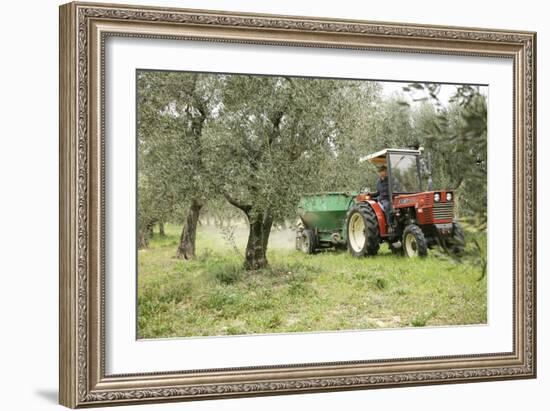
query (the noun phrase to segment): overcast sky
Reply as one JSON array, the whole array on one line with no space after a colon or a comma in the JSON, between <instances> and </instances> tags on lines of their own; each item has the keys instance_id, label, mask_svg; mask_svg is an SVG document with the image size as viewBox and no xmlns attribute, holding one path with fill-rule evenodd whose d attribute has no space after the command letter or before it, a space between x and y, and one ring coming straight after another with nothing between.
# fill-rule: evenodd
<instances>
[{"instance_id":1,"label":"overcast sky","mask_svg":"<svg viewBox=\"0 0 550 411\"><path fill-rule=\"evenodd\" d=\"M395 95L401 95L412 105L421 103L417 101L413 101L413 96L408 92L404 92L402 88L411 83L407 82L380 82L383 88L382 91L383 96L388 97ZM458 86L453 84L442 84L438 96L439 100L444 106L448 105L450 97L455 93ZM488 95L488 86L480 86L480 93L486 96ZM417 92L414 98L418 98L426 96L426 92L420 91L422 92Z\"/></svg>"}]
</instances>

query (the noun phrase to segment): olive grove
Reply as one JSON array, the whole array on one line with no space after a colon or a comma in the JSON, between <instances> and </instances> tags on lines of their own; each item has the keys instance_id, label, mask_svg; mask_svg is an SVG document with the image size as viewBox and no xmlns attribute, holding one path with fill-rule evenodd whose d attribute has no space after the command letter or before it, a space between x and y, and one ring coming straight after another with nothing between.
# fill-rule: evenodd
<instances>
[{"instance_id":1,"label":"olive grove","mask_svg":"<svg viewBox=\"0 0 550 411\"><path fill-rule=\"evenodd\" d=\"M451 102L444 104L439 101L437 86L423 84L403 85L403 92L389 96L383 94L381 82L274 76L214 74L182 72L139 71L137 80L138 214L138 247L147 247L154 225L172 222L182 226L181 238L173 253L181 258L192 259L195 255L196 231L202 217L213 216L222 220L240 217L248 224L249 232L244 258L245 268L253 270L268 266L267 253L270 233L274 224L285 224L296 220L296 205L301 195L306 192L357 190L375 184L375 171L368 163L358 161L361 157L384 148L424 147L434 186L456 189L460 197L460 213L482 225L486 220L486 152L487 122L486 98L475 86L457 86ZM405 96L414 92L415 96L423 93L422 100L412 105Z\"/></svg>"}]
</instances>

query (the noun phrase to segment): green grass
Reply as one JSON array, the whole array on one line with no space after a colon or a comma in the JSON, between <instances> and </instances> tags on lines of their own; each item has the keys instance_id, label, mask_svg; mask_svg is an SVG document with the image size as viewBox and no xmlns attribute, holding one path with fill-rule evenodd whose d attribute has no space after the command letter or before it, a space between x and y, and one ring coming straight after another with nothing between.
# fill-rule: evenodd
<instances>
[{"instance_id":1,"label":"green grass","mask_svg":"<svg viewBox=\"0 0 550 411\"><path fill-rule=\"evenodd\" d=\"M384 244L376 257L360 259L351 257L346 251L328 251L309 256L291 249L292 234L288 232L273 233L273 244L268 253L269 269L248 272L243 269L243 257L211 227L201 226L197 239L197 258L189 262L174 258L179 236L180 227L166 225L167 237L154 236L149 249L138 251L138 333L141 338L176 337L341 330L397 327L414 327L448 325L483 324L487 322L487 283L477 266L436 257L434 252L424 259L408 259L391 255ZM238 239L237 248L242 250L246 238L244 229ZM485 238L478 238L478 242L485 245Z\"/></svg>"}]
</instances>

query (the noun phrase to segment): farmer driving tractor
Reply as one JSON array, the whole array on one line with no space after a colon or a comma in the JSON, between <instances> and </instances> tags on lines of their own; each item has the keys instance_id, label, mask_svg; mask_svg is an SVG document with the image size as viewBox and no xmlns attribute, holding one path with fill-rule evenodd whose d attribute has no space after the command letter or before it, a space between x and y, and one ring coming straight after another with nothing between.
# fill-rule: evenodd
<instances>
[{"instance_id":1,"label":"farmer driving tractor","mask_svg":"<svg viewBox=\"0 0 550 411\"><path fill-rule=\"evenodd\" d=\"M423 149L408 149L392 148L383 150L364 157L361 161L365 160L377 167L378 176L375 194L365 190L358 192L333 192L304 195L300 201L298 211L300 218L296 234L296 248L310 254L324 248L335 247L346 247L353 256L359 257L377 255L381 243L387 243L392 253L414 257L426 257L429 248L439 245L452 254L462 255L465 245L464 232L455 215L455 191L447 189L432 190L430 182L426 192L422 187L422 172L424 168L421 159Z\"/></svg>"},{"instance_id":2,"label":"farmer driving tractor","mask_svg":"<svg viewBox=\"0 0 550 411\"><path fill-rule=\"evenodd\" d=\"M377 168L377 172L379 177L376 182L376 192L371 194L372 197L377 199L382 207L386 217L386 218L391 230L392 219L391 210L391 205L388 174L386 165L382 165ZM392 177L392 183L393 191L400 191L398 180L394 177Z\"/></svg>"}]
</instances>

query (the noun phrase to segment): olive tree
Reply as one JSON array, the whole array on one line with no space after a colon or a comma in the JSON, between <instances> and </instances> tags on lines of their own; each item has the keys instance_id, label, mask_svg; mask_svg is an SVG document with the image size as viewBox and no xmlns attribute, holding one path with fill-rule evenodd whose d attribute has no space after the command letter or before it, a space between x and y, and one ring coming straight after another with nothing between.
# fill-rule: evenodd
<instances>
[{"instance_id":1,"label":"olive tree","mask_svg":"<svg viewBox=\"0 0 550 411\"><path fill-rule=\"evenodd\" d=\"M434 84L414 84L414 90L426 93L425 102L412 114L418 139L429 154L434 185L454 189L459 197L461 218L467 218L482 231L486 228L487 210L487 100L477 86L457 85L456 90L451 96L448 104L444 105L438 98L440 85Z\"/></svg>"},{"instance_id":2,"label":"olive tree","mask_svg":"<svg viewBox=\"0 0 550 411\"><path fill-rule=\"evenodd\" d=\"M334 152L335 141L341 137L343 120L348 118L345 109L350 107L341 101L344 90L350 84L336 80L329 80L283 77L233 75L227 77L223 97L223 113L215 127L209 130L209 140L212 145L210 166L221 182L220 190L228 202L243 212L249 224L249 233L245 254L245 268L258 269L268 266L266 252L271 229L274 223L295 217L295 209L301 194L319 189L322 180L320 171L328 155Z\"/></svg>"},{"instance_id":3,"label":"olive tree","mask_svg":"<svg viewBox=\"0 0 550 411\"><path fill-rule=\"evenodd\" d=\"M177 257L188 259L193 258L195 254L196 229L201 209L214 191L204 166L203 133L209 122L214 121L219 114L221 85L219 76L207 74L149 71L141 71L138 75L138 172L145 175L152 184L140 187L139 194L149 196L151 190L158 190L159 184L172 194L162 199L163 209L171 211L181 208L182 203L188 205L177 251ZM140 213L147 214L147 209L140 209ZM140 181L146 181L144 176ZM145 222L144 229L149 223Z\"/></svg>"}]
</instances>

